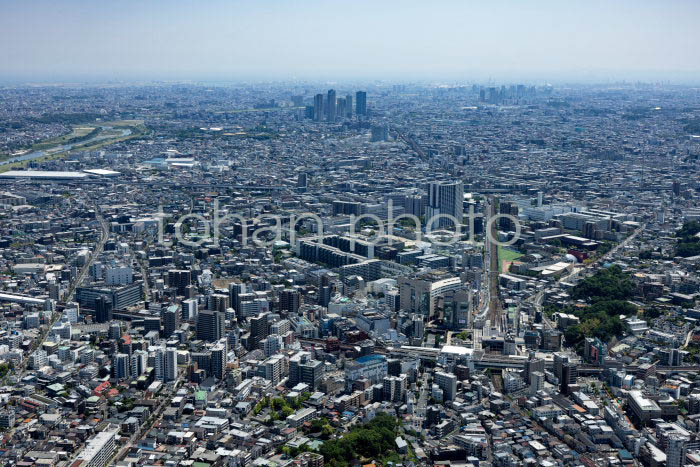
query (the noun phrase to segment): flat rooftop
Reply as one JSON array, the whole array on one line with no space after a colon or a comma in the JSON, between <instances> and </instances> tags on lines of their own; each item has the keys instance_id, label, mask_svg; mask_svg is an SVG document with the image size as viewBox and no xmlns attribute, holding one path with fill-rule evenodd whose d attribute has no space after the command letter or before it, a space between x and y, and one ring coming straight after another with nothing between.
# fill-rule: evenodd
<instances>
[{"instance_id":1,"label":"flat rooftop","mask_svg":"<svg viewBox=\"0 0 700 467\"><path fill-rule=\"evenodd\" d=\"M66 171L50 171L28 170L11 170L4 173L0 174L0 178L26 178L49 179L83 179L89 176L85 173Z\"/></svg>"}]
</instances>

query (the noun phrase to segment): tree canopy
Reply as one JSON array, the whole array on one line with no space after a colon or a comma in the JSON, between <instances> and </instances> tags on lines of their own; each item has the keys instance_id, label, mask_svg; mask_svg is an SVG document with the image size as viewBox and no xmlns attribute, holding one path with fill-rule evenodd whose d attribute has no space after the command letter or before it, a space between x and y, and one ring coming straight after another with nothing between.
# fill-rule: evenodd
<instances>
[{"instance_id":1,"label":"tree canopy","mask_svg":"<svg viewBox=\"0 0 700 467\"><path fill-rule=\"evenodd\" d=\"M697 235L700 231L700 221L693 221L691 222L687 222L683 224L682 228L677 231L676 236L678 239L676 247L676 256L687 257L700 255L700 239Z\"/></svg>"},{"instance_id":2,"label":"tree canopy","mask_svg":"<svg viewBox=\"0 0 700 467\"><path fill-rule=\"evenodd\" d=\"M397 419L387 414L380 413L368 423L354 428L340 438L324 442L320 449L320 453L324 456L325 465L333 467L342 467L347 466L355 459L363 459L368 460L379 459L395 454L395 439L397 435L398 423Z\"/></svg>"},{"instance_id":3,"label":"tree canopy","mask_svg":"<svg viewBox=\"0 0 700 467\"><path fill-rule=\"evenodd\" d=\"M601 301L618 300L624 300L630 297L634 291L634 285L628 274L624 273L620 267L616 265L608 268L601 269L592 276L585 279L572 289L571 297L575 299L582 299L592 303Z\"/></svg>"},{"instance_id":4,"label":"tree canopy","mask_svg":"<svg viewBox=\"0 0 700 467\"><path fill-rule=\"evenodd\" d=\"M566 311L579 317L581 322L577 325L567 328L564 334L567 344L581 351L585 337L596 337L605 342L610 341L612 337L622 336L626 329L626 325L620 320L619 315L634 316L637 312L637 307L625 300L634 293L634 285L628 274L624 273L619 266L614 266L597 271L593 276L585 279L571 290L571 296L575 299L582 299L591 304L585 307L570 307Z\"/></svg>"}]
</instances>

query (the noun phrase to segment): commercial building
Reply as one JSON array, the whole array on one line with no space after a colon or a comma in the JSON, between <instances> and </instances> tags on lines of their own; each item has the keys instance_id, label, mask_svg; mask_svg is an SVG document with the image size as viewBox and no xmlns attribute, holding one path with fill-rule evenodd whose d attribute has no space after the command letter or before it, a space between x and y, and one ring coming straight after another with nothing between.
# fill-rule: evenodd
<instances>
[{"instance_id":1,"label":"commercial building","mask_svg":"<svg viewBox=\"0 0 700 467\"><path fill-rule=\"evenodd\" d=\"M457 227L463 222L463 212L464 184L459 183L431 183L429 187L429 199L426 216L426 228L430 231L438 228Z\"/></svg>"},{"instance_id":2,"label":"commercial building","mask_svg":"<svg viewBox=\"0 0 700 467\"><path fill-rule=\"evenodd\" d=\"M399 278L398 283L400 298L400 310L419 313L427 317L431 317L435 315L437 307L438 298L447 293L464 287L460 277L452 277L430 273L414 277L403 277Z\"/></svg>"},{"instance_id":3,"label":"commercial building","mask_svg":"<svg viewBox=\"0 0 700 467\"><path fill-rule=\"evenodd\" d=\"M111 287L101 286L78 287L76 290L76 300L83 308L95 310L95 303L98 297L104 296L111 305L113 310L124 310L139 303L143 300L143 287L142 282L138 281L128 285Z\"/></svg>"},{"instance_id":4,"label":"commercial building","mask_svg":"<svg viewBox=\"0 0 700 467\"><path fill-rule=\"evenodd\" d=\"M653 419L661 417L662 411L658 404L656 402L644 395L643 391L637 390L631 390L628 394L628 403L632 413L639 423L646 425Z\"/></svg>"}]
</instances>

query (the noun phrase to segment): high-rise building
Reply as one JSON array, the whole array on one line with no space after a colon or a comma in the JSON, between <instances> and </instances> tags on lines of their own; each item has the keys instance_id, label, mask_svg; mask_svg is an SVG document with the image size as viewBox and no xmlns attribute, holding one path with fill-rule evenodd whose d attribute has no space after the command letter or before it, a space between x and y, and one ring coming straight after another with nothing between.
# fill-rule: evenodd
<instances>
[{"instance_id":1,"label":"high-rise building","mask_svg":"<svg viewBox=\"0 0 700 467\"><path fill-rule=\"evenodd\" d=\"M115 355L113 360L112 373L113 378L119 381L129 378L131 369L130 358L128 354L119 353Z\"/></svg>"},{"instance_id":2,"label":"high-rise building","mask_svg":"<svg viewBox=\"0 0 700 467\"><path fill-rule=\"evenodd\" d=\"M291 388L300 383L308 384L311 388L315 389L317 386L323 372L323 363L317 360L313 360L308 352L299 352L291 357L289 363L289 374L288 383Z\"/></svg>"},{"instance_id":3,"label":"high-rise building","mask_svg":"<svg viewBox=\"0 0 700 467\"><path fill-rule=\"evenodd\" d=\"M346 117L351 118L353 114L353 97L351 94L347 94L345 99L346 105Z\"/></svg>"},{"instance_id":4,"label":"high-rise building","mask_svg":"<svg viewBox=\"0 0 700 467\"><path fill-rule=\"evenodd\" d=\"M238 282L229 283L228 289L229 291L230 306L234 308L236 314L240 319L240 300L239 296L246 293L246 288L245 284Z\"/></svg>"},{"instance_id":5,"label":"high-rise building","mask_svg":"<svg viewBox=\"0 0 700 467\"><path fill-rule=\"evenodd\" d=\"M667 455L666 466L669 467L683 467L685 464L686 453L689 440L687 436L675 433L670 435L669 436L667 442L666 457Z\"/></svg>"},{"instance_id":6,"label":"high-rise building","mask_svg":"<svg viewBox=\"0 0 700 467\"><path fill-rule=\"evenodd\" d=\"M177 349L173 348L167 348L164 353L164 376L163 381L167 382L177 380Z\"/></svg>"},{"instance_id":7,"label":"high-rise building","mask_svg":"<svg viewBox=\"0 0 700 467\"><path fill-rule=\"evenodd\" d=\"M176 305L171 305L162 311L163 336L167 338L171 336L175 331L179 329L180 323L180 308Z\"/></svg>"},{"instance_id":8,"label":"high-rise building","mask_svg":"<svg viewBox=\"0 0 700 467\"><path fill-rule=\"evenodd\" d=\"M408 380L406 375L404 374L397 376L388 376L383 379L383 399L387 401L396 402L402 402L405 400Z\"/></svg>"},{"instance_id":9,"label":"high-rise building","mask_svg":"<svg viewBox=\"0 0 700 467\"><path fill-rule=\"evenodd\" d=\"M165 367L166 365L165 348L161 346L155 348L153 357L154 367L155 379L160 381L164 381L165 377Z\"/></svg>"},{"instance_id":10,"label":"high-rise building","mask_svg":"<svg viewBox=\"0 0 700 467\"><path fill-rule=\"evenodd\" d=\"M154 331L160 334L161 330L161 318L158 316L148 316L143 319L144 327L146 332Z\"/></svg>"},{"instance_id":11,"label":"high-rise building","mask_svg":"<svg viewBox=\"0 0 700 467\"><path fill-rule=\"evenodd\" d=\"M327 94L327 101L328 105L327 110L327 120L330 122L335 122L337 115L336 109L337 111L336 93L334 89L330 89Z\"/></svg>"},{"instance_id":12,"label":"high-rise building","mask_svg":"<svg viewBox=\"0 0 700 467\"><path fill-rule=\"evenodd\" d=\"M544 374L545 368L545 363L544 359L538 358L537 359L535 351L530 351L528 359L525 363L525 368L523 374L523 378L529 385L532 381L532 374L535 372L539 372Z\"/></svg>"},{"instance_id":13,"label":"high-rise building","mask_svg":"<svg viewBox=\"0 0 700 467\"><path fill-rule=\"evenodd\" d=\"M279 296L280 310L285 311L289 313L297 313L299 309L301 302L301 294L298 290L288 289L280 291Z\"/></svg>"},{"instance_id":14,"label":"high-rise building","mask_svg":"<svg viewBox=\"0 0 700 467\"><path fill-rule=\"evenodd\" d=\"M111 323L110 324L108 330L108 336L110 340L112 340L117 341L121 336L121 325L119 321L115 321Z\"/></svg>"},{"instance_id":15,"label":"high-rise building","mask_svg":"<svg viewBox=\"0 0 700 467\"><path fill-rule=\"evenodd\" d=\"M95 317L97 323L104 323L112 321L113 318L112 303L106 296L98 296L95 300Z\"/></svg>"},{"instance_id":16,"label":"high-rise building","mask_svg":"<svg viewBox=\"0 0 700 467\"><path fill-rule=\"evenodd\" d=\"M398 281L400 297L400 309L406 311L415 313L419 313L427 317L431 317L435 315L438 309L438 301L440 297L456 289L460 289L464 286L462 281L459 277L455 277L432 274L423 274L416 276L404 277L400 277Z\"/></svg>"},{"instance_id":17,"label":"high-rise building","mask_svg":"<svg viewBox=\"0 0 700 467\"><path fill-rule=\"evenodd\" d=\"M261 313L249 319L250 323L249 350L258 349L261 341L268 335L269 329L267 314Z\"/></svg>"},{"instance_id":18,"label":"high-rise building","mask_svg":"<svg viewBox=\"0 0 700 467\"><path fill-rule=\"evenodd\" d=\"M411 319L412 323L411 329L412 327L412 336L416 341L421 342L423 341L425 330L425 325L423 316L418 314L414 314Z\"/></svg>"},{"instance_id":19,"label":"high-rise building","mask_svg":"<svg viewBox=\"0 0 700 467\"><path fill-rule=\"evenodd\" d=\"M447 291L443 296L443 306L444 320L446 325L453 329L458 330L464 329L470 327L472 319L471 314L472 308L471 304L472 296L467 286L456 289Z\"/></svg>"},{"instance_id":20,"label":"high-rise building","mask_svg":"<svg viewBox=\"0 0 700 467\"><path fill-rule=\"evenodd\" d=\"M204 310L199 313L197 321L197 338L207 341L212 342L220 340L224 336L225 328L225 312L208 310Z\"/></svg>"},{"instance_id":21,"label":"high-rise building","mask_svg":"<svg viewBox=\"0 0 700 467\"><path fill-rule=\"evenodd\" d=\"M223 379L225 372L227 360L227 347L225 341L222 341L212 348L211 355L210 371L211 375L218 379Z\"/></svg>"},{"instance_id":22,"label":"high-rise building","mask_svg":"<svg viewBox=\"0 0 700 467\"><path fill-rule=\"evenodd\" d=\"M183 319L186 321L196 321L198 314L198 303L196 299L190 299L182 301L183 309Z\"/></svg>"},{"instance_id":23,"label":"high-rise building","mask_svg":"<svg viewBox=\"0 0 700 467\"><path fill-rule=\"evenodd\" d=\"M427 210L427 227L431 229L451 227L455 227L455 220L459 226L463 221L463 203L464 191L462 183L458 182L456 183L431 183L429 187L429 200Z\"/></svg>"},{"instance_id":24,"label":"high-rise building","mask_svg":"<svg viewBox=\"0 0 700 467\"><path fill-rule=\"evenodd\" d=\"M389 140L389 133L387 124L379 124L371 126L371 135L370 142L380 142Z\"/></svg>"},{"instance_id":25,"label":"high-rise building","mask_svg":"<svg viewBox=\"0 0 700 467\"><path fill-rule=\"evenodd\" d=\"M517 218L519 211L519 207L516 202L501 201L499 204L499 214L508 215ZM515 231L516 227L514 221L506 217L498 217L499 229L506 232Z\"/></svg>"},{"instance_id":26,"label":"high-rise building","mask_svg":"<svg viewBox=\"0 0 700 467\"><path fill-rule=\"evenodd\" d=\"M331 301L332 291L330 286L322 286L319 291L318 300L318 304L324 307L328 307Z\"/></svg>"},{"instance_id":27,"label":"high-rise building","mask_svg":"<svg viewBox=\"0 0 700 467\"><path fill-rule=\"evenodd\" d=\"M192 280L191 271L187 270L168 270L168 285L176 289L177 295L186 295L186 287L191 284Z\"/></svg>"},{"instance_id":28,"label":"high-rise building","mask_svg":"<svg viewBox=\"0 0 700 467\"><path fill-rule=\"evenodd\" d=\"M530 373L530 383L529 390L530 394L534 394L543 389L544 385L545 378L545 374L542 372L536 371Z\"/></svg>"},{"instance_id":29,"label":"high-rise building","mask_svg":"<svg viewBox=\"0 0 700 467\"><path fill-rule=\"evenodd\" d=\"M208 296L208 310L224 312L230 307L229 294L215 293Z\"/></svg>"},{"instance_id":30,"label":"high-rise building","mask_svg":"<svg viewBox=\"0 0 700 467\"><path fill-rule=\"evenodd\" d=\"M457 376L451 373L441 372L435 372L435 383L442 389L443 393L444 400L454 400L457 390Z\"/></svg>"},{"instance_id":31,"label":"high-rise building","mask_svg":"<svg viewBox=\"0 0 700 467\"><path fill-rule=\"evenodd\" d=\"M569 362L562 365L562 376L560 382L560 389L561 393L567 395L572 392L572 386L575 386L576 384L578 373L578 366L574 363Z\"/></svg>"},{"instance_id":32,"label":"high-rise building","mask_svg":"<svg viewBox=\"0 0 700 467\"><path fill-rule=\"evenodd\" d=\"M277 385L281 378L283 372L282 367L283 357L279 355L275 356L272 356L268 358L263 362L265 374L265 379L269 380L273 385Z\"/></svg>"},{"instance_id":33,"label":"high-rise building","mask_svg":"<svg viewBox=\"0 0 700 467\"><path fill-rule=\"evenodd\" d=\"M262 340L262 349L266 357L269 357L278 353L284 347L282 335L270 335Z\"/></svg>"},{"instance_id":34,"label":"high-rise building","mask_svg":"<svg viewBox=\"0 0 700 467\"><path fill-rule=\"evenodd\" d=\"M324 105L324 95L319 93L315 95L314 100L314 112L313 116L315 121L321 121L323 113Z\"/></svg>"},{"instance_id":35,"label":"high-rise building","mask_svg":"<svg viewBox=\"0 0 700 467\"><path fill-rule=\"evenodd\" d=\"M148 352L144 350L136 350L131 357L131 377L136 378L144 373L147 367L148 357Z\"/></svg>"},{"instance_id":36,"label":"high-rise building","mask_svg":"<svg viewBox=\"0 0 700 467\"><path fill-rule=\"evenodd\" d=\"M359 117L360 115L365 116L367 115L366 92L364 91L356 91L356 113Z\"/></svg>"},{"instance_id":37,"label":"high-rise building","mask_svg":"<svg viewBox=\"0 0 700 467\"><path fill-rule=\"evenodd\" d=\"M340 118L345 118L346 114L346 100L343 98L338 98L337 101L337 116Z\"/></svg>"},{"instance_id":38,"label":"high-rise building","mask_svg":"<svg viewBox=\"0 0 700 467\"><path fill-rule=\"evenodd\" d=\"M563 353L556 352L553 356L553 367L555 376L561 381L562 369L563 365L569 362L569 356Z\"/></svg>"}]
</instances>

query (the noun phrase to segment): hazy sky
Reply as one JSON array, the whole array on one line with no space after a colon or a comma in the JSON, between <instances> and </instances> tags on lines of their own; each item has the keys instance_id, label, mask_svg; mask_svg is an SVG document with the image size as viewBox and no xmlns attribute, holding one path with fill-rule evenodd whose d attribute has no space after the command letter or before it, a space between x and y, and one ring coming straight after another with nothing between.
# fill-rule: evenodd
<instances>
[{"instance_id":1,"label":"hazy sky","mask_svg":"<svg viewBox=\"0 0 700 467\"><path fill-rule=\"evenodd\" d=\"M0 79L43 81L74 79L250 79L254 78L347 79L499 79L520 78L537 80L664 79L700 82L700 0L609 0L601 1L531 0L455 0L352 1L198 0L0 0Z\"/></svg>"}]
</instances>

